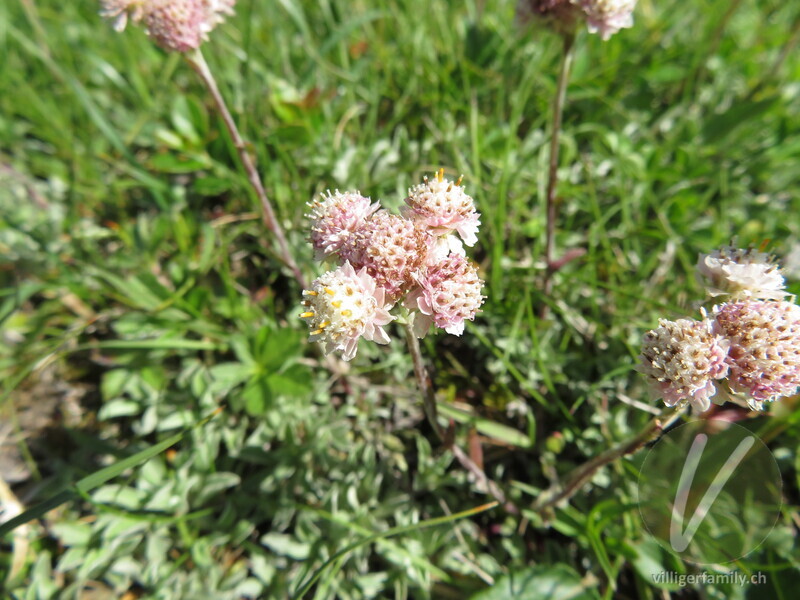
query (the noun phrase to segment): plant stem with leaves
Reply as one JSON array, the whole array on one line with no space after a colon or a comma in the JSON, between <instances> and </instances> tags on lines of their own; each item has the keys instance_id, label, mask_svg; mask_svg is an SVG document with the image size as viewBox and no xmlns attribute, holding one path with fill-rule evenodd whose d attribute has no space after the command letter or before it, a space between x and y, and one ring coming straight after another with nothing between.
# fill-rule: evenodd
<instances>
[{"instance_id":1,"label":"plant stem with leaves","mask_svg":"<svg viewBox=\"0 0 800 600\"><path fill-rule=\"evenodd\" d=\"M222 95L218 87L215 79L200 49L198 48L189 53L185 54L187 61L199 76L208 90L217 108L230 135L246 173L249 182L260 202L266 227L273 233L277 242L276 251L279 257L292 272L294 276L303 287L307 287L305 278L293 258L286 238L282 228L277 219L271 203L266 194L263 184L256 168L255 159L251 156Z\"/></svg>"}]
</instances>

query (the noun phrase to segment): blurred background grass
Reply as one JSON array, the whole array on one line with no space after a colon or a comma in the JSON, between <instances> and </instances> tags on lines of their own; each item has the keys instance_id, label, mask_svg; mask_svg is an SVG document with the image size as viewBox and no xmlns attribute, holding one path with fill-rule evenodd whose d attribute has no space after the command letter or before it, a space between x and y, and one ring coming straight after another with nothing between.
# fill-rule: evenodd
<instances>
[{"instance_id":1,"label":"blurred background grass","mask_svg":"<svg viewBox=\"0 0 800 600\"><path fill-rule=\"evenodd\" d=\"M222 403L226 411L171 450L25 529L30 545L4 592L13 598L285 598L324 559L367 534L476 506L488 498L437 444L422 416L399 329L388 348L364 343L346 375L334 376L318 363L299 318L299 289L275 259L231 144L193 72L177 56L164 55L136 28L119 35L97 16L96 3L13 0L0 5L0 343L2 475L25 506L49 497L63 485L197 422ZM565 111L557 248L587 250L557 274L553 296L542 296L547 127L561 42L547 31L516 28L513 1L475 2L239 0L236 16L216 31L204 51L251 147L298 261L311 277L321 272L306 241L305 203L326 188L354 189L397 208L409 187L439 167L464 178L484 221L475 255L487 284L485 309L462 337L429 336L423 345L442 399L475 416L458 434L481 452L485 469L523 508L556 477L636 430L655 407L632 368L642 333L660 318L692 315L703 296L691 273L696 256L736 236L742 245L764 242L784 261L793 292L800 272L800 83L800 7L775 0L639 1L635 26L605 42L583 33ZM548 524L500 511L364 546L326 572L315 591L318 598L465 598L497 584L481 598L508 598L508 575L525 576L532 599L547 584L564 597L789 597L800 580L794 548L798 524L798 407L791 399L746 423L768 439L784 476L786 506L770 539L734 568L769 572L767 587L653 585L652 571L690 569L647 537L635 507L636 470L630 462L605 469ZM0 569L10 575L13 554L7 537ZM543 302L553 308L548 322L536 318Z\"/></svg>"}]
</instances>

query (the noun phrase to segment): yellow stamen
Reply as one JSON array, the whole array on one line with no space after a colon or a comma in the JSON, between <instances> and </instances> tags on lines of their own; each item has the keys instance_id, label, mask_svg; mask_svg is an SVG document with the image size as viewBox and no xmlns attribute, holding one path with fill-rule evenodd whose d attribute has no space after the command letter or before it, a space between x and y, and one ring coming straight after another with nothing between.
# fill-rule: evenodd
<instances>
[{"instance_id":1,"label":"yellow stamen","mask_svg":"<svg viewBox=\"0 0 800 600\"><path fill-rule=\"evenodd\" d=\"M462 182L464 177L463 175L464 174L460 175L456 183L457 186L460 186Z\"/></svg>"},{"instance_id":2,"label":"yellow stamen","mask_svg":"<svg viewBox=\"0 0 800 600\"><path fill-rule=\"evenodd\" d=\"M443 180L444 174L444 168L440 168L438 172L437 173L437 179L440 184Z\"/></svg>"},{"instance_id":3,"label":"yellow stamen","mask_svg":"<svg viewBox=\"0 0 800 600\"><path fill-rule=\"evenodd\" d=\"M322 329L318 329L316 330L311 332L310 335L314 336L315 335L319 335L323 333L323 331Z\"/></svg>"},{"instance_id":4,"label":"yellow stamen","mask_svg":"<svg viewBox=\"0 0 800 600\"><path fill-rule=\"evenodd\" d=\"M314 316L314 313L312 312L305 312L301 314L300 313L300 318L309 318Z\"/></svg>"},{"instance_id":5,"label":"yellow stamen","mask_svg":"<svg viewBox=\"0 0 800 600\"><path fill-rule=\"evenodd\" d=\"M304 290L303 293L305 295L313 296L317 296L318 295L316 291L310 290Z\"/></svg>"},{"instance_id":6,"label":"yellow stamen","mask_svg":"<svg viewBox=\"0 0 800 600\"><path fill-rule=\"evenodd\" d=\"M325 287L324 290L326 293L332 296L336 295L335 294L335 292L330 288Z\"/></svg>"},{"instance_id":7,"label":"yellow stamen","mask_svg":"<svg viewBox=\"0 0 800 600\"><path fill-rule=\"evenodd\" d=\"M348 309L341 311L341 313L344 317L348 317L352 316L352 311Z\"/></svg>"},{"instance_id":8,"label":"yellow stamen","mask_svg":"<svg viewBox=\"0 0 800 600\"><path fill-rule=\"evenodd\" d=\"M330 321L326 321L319 324L320 331L321 330L330 325Z\"/></svg>"},{"instance_id":9,"label":"yellow stamen","mask_svg":"<svg viewBox=\"0 0 800 600\"><path fill-rule=\"evenodd\" d=\"M341 301L333 301L332 300L331 305L336 308L340 308L342 303Z\"/></svg>"}]
</instances>

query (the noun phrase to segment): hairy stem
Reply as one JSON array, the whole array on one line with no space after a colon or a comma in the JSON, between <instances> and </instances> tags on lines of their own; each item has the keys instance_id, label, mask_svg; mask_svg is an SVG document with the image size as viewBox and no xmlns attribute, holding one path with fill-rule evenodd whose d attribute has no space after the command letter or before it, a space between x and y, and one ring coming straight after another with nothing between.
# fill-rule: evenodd
<instances>
[{"instance_id":1,"label":"hairy stem","mask_svg":"<svg viewBox=\"0 0 800 600\"><path fill-rule=\"evenodd\" d=\"M418 387L422 395L424 410L427 418L438 438L455 457L458 461L485 489L494 498L509 512L513 514L518 514L519 510L514 504L507 500L505 495L498 485L487 476L481 467L468 456L442 428L438 422L435 392L428 378L427 371L424 365L419 342L413 330L413 320L409 319L404 326L408 348L411 355Z\"/></svg>"},{"instance_id":2,"label":"hairy stem","mask_svg":"<svg viewBox=\"0 0 800 600\"><path fill-rule=\"evenodd\" d=\"M260 177L256 168L254 157L250 154L222 95L218 87L215 79L200 49L198 48L190 53L185 54L187 61L199 76L207 88L217 108L230 135L251 185L262 207L263 219L266 226L276 238L278 247L276 251L278 256L292 272L296 279L303 287L307 287L305 278L294 260L284 233L277 219L271 203L267 196Z\"/></svg>"},{"instance_id":3,"label":"hairy stem","mask_svg":"<svg viewBox=\"0 0 800 600\"><path fill-rule=\"evenodd\" d=\"M445 434L438 421L435 393L428 379L427 373L422 356L419 341L413 330L413 320L409 318L404 327L408 349L412 359L416 381L422 396L424 411L428 420L440 442L445 442Z\"/></svg>"},{"instance_id":4,"label":"hairy stem","mask_svg":"<svg viewBox=\"0 0 800 600\"><path fill-rule=\"evenodd\" d=\"M689 403L684 403L655 417L635 436L594 457L585 463L577 467L565 477L565 484L555 484L541 494L532 507L536 512L541 512L550 507L573 496L594 474L598 469L618 459L641 450L645 445L654 440L667 428L684 414Z\"/></svg>"},{"instance_id":5,"label":"hairy stem","mask_svg":"<svg viewBox=\"0 0 800 600\"><path fill-rule=\"evenodd\" d=\"M545 296L549 296L552 291L552 276L555 271L555 239L557 212L557 198L556 194L557 186L561 128L563 111L571 68L574 59L575 39L575 33L569 33L564 35L560 69L557 82L557 88L553 106L549 159L548 179L546 197L546 234L545 257L546 268L543 289ZM548 305L544 303L541 310L541 318L547 317Z\"/></svg>"}]
</instances>

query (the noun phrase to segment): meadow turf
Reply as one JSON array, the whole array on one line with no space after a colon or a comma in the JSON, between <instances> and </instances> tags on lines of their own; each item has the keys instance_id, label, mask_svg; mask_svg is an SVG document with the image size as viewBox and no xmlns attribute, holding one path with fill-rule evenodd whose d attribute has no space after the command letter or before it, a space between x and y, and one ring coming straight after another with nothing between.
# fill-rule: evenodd
<instances>
[{"instance_id":1,"label":"meadow turf","mask_svg":"<svg viewBox=\"0 0 800 600\"><path fill-rule=\"evenodd\" d=\"M634 26L605 41L582 31L564 113L556 252L586 251L557 272L552 295L542 294L549 119L561 46L558 36L514 25L514 1L479 2L239 0L236 15L215 31L203 50L252 150L297 262L310 280L322 272L307 241L306 203L327 189L358 190L396 211L410 187L442 166L451 179L460 175L483 217L473 255L486 282L483 310L460 337L430 334L422 344L445 415L458 421L455 434L522 512L500 509L360 545L324 570L308 598L510 598L542 598L640 598L791 598L800 580L797 552L800 412L795 396L742 423L767 440L784 478L783 505L777 525L758 550L724 569L769 574L765 586L655 584L651 573L694 569L657 544L644 528L636 503L638 455L603 468L568 504L543 517L527 509L556 478L639 430L660 408L634 369L642 334L663 318L694 316L705 293L692 274L698 256L736 237L741 246L764 244L785 263L790 292L800 292L800 4L775 0L639 0ZM300 288L277 258L233 146L198 79L180 56L164 54L136 27L117 35L98 15L95 1L11 0L0 4L0 473L26 508L70 484L190 427L173 447L21 528L27 542L0 539L0 597L31 600L63 598L189 599L288 598L334 553L372 534L473 508L492 499L437 441L423 414L401 328L390 325L390 346L363 343L343 374L326 368L300 319ZM192 429L221 405L222 413Z\"/></svg>"}]
</instances>

